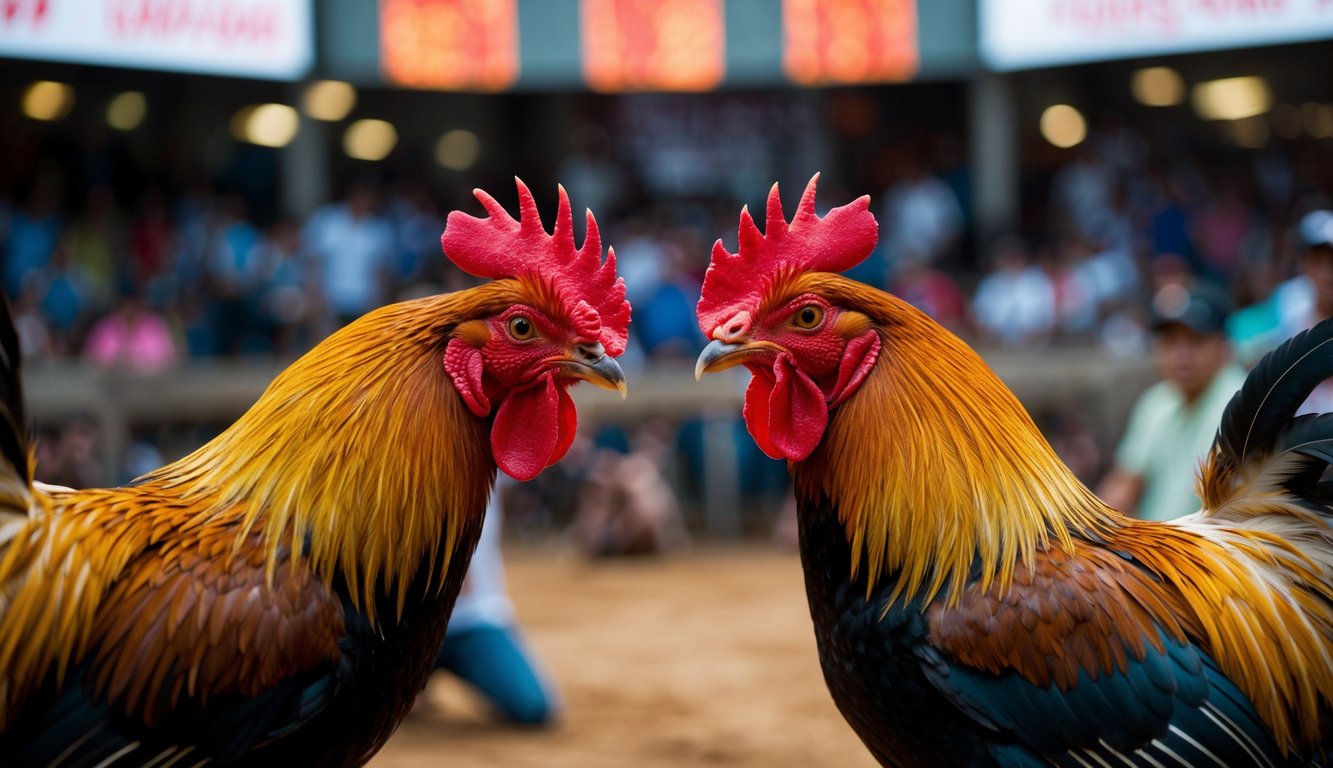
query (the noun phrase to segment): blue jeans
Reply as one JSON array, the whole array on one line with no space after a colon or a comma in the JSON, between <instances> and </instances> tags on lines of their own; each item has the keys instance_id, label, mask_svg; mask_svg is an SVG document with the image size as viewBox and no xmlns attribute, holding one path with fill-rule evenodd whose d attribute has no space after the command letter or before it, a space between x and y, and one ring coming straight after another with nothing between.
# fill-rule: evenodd
<instances>
[{"instance_id":1,"label":"blue jeans","mask_svg":"<svg viewBox=\"0 0 1333 768\"><path fill-rule=\"evenodd\" d=\"M446 634L438 654L435 666L453 673L477 690L509 721L525 725L541 725L549 723L554 717L556 708L552 697L543 683L516 630L508 627L483 625Z\"/></svg>"}]
</instances>

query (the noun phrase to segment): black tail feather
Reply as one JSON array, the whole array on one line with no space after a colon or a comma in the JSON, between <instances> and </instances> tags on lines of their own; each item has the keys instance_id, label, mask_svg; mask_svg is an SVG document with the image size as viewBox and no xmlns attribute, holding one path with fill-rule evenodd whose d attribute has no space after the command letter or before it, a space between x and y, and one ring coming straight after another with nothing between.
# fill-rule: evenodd
<instances>
[{"instance_id":1,"label":"black tail feather","mask_svg":"<svg viewBox=\"0 0 1333 768\"><path fill-rule=\"evenodd\" d=\"M0 473L11 472L27 484L31 484L28 431L21 377L21 349L8 300L0 300L0 456L9 466L0 469Z\"/></svg>"},{"instance_id":2,"label":"black tail feather","mask_svg":"<svg viewBox=\"0 0 1333 768\"><path fill-rule=\"evenodd\" d=\"M1333 465L1333 413L1297 416L1276 438L1273 454L1291 453L1300 455L1301 459L1291 467L1292 474L1282 483L1298 497L1313 504L1315 508L1321 509L1333 502L1333 482L1326 478L1329 467Z\"/></svg>"},{"instance_id":3,"label":"black tail feather","mask_svg":"<svg viewBox=\"0 0 1333 768\"><path fill-rule=\"evenodd\" d=\"M1297 410L1319 383L1333 375L1333 319L1328 319L1293 337L1265 356L1254 369L1224 411L1217 441L1224 454L1238 465L1270 452L1281 434L1289 428Z\"/></svg>"}]
</instances>

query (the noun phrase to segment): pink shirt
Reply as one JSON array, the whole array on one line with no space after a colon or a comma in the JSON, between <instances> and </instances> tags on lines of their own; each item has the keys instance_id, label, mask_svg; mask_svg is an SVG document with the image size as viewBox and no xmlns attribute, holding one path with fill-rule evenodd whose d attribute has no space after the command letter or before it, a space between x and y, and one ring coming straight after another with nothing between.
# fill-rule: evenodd
<instances>
[{"instance_id":1,"label":"pink shirt","mask_svg":"<svg viewBox=\"0 0 1333 768\"><path fill-rule=\"evenodd\" d=\"M89 360L102 367L122 367L138 373L151 373L160 371L168 367L174 362L176 355L175 345L166 323L158 316L146 313L137 315L131 322L122 314L113 314L98 322L91 331L85 351Z\"/></svg>"}]
</instances>

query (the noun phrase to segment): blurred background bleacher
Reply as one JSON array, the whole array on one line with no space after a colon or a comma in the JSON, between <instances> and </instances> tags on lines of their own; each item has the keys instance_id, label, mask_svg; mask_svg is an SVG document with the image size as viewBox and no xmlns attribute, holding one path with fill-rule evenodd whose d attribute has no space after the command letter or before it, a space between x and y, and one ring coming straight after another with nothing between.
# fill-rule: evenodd
<instances>
[{"instance_id":1,"label":"blurred background bleacher","mask_svg":"<svg viewBox=\"0 0 1333 768\"><path fill-rule=\"evenodd\" d=\"M1040 0L64 0L0 0L0 278L19 320L43 480L80 485L125 481L198 445L239 414L284 364L350 317L385 302L469 284L440 254L439 235L449 209L480 210L469 191L482 186L514 209L513 175L523 177L548 212L561 182L578 208L591 207L619 257L635 308L628 402L579 391L586 443L531 488L532 503L513 529L539 536L568 526L596 455L666 447L652 456L693 529L719 536L766 535L786 490L785 467L760 455L737 420L743 376L693 382L692 361L703 343L691 313L713 240L734 244L741 205L760 212L770 184L780 180L789 209L811 173L822 171L821 206L869 193L881 224L880 248L853 276L899 293L972 342L1025 401L1064 457L1088 483L1102 475L1134 397L1154 379L1147 322L1149 298L1162 283L1189 278L1223 285L1241 312L1232 336L1246 361L1273 343L1300 267L1302 217L1333 202L1333 2Z\"/></svg>"}]
</instances>

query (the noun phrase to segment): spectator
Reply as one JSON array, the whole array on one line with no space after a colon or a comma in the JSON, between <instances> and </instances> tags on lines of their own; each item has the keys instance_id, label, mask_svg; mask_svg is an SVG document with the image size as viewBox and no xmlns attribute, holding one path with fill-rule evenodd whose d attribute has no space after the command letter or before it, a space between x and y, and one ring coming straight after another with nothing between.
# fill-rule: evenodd
<instances>
[{"instance_id":1,"label":"spectator","mask_svg":"<svg viewBox=\"0 0 1333 768\"><path fill-rule=\"evenodd\" d=\"M1192 232L1192 186L1189 180L1189 175L1184 169L1174 169L1160 182L1159 199L1150 216L1151 253L1176 253L1192 264L1195 257L1195 249Z\"/></svg>"},{"instance_id":2,"label":"spectator","mask_svg":"<svg viewBox=\"0 0 1333 768\"><path fill-rule=\"evenodd\" d=\"M1199 212L1195 222L1194 239L1198 249L1202 269L1209 278L1221 282L1228 280L1241 263L1241 246L1254 223L1255 213L1244 201L1239 182L1233 178L1226 178L1215 187L1214 197Z\"/></svg>"},{"instance_id":3,"label":"spectator","mask_svg":"<svg viewBox=\"0 0 1333 768\"><path fill-rule=\"evenodd\" d=\"M428 265L433 265L442 258L440 251L440 234L444 226L444 218L439 212L427 189L418 183L400 187L388 206L388 219L395 235L395 252L390 271L393 281L401 287L410 287L420 282Z\"/></svg>"},{"instance_id":4,"label":"spectator","mask_svg":"<svg viewBox=\"0 0 1333 768\"><path fill-rule=\"evenodd\" d=\"M28 281L39 285L42 296L40 306L49 323L56 349L70 351L78 349L76 341L83 328L86 317L94 309L91 299L92 292L82 269L71 261L65 238L61 238L57 243L47 264L38 272L29 274Z\"/></svg>"},{"instance_id":5,"label":"spectator","mask_svg":"<svg viewBox=\"0 0 1333 768\"><path fill-rule=\"evenodd\" d=\"M36 443L37 465L44 481L53 485L74 488L88 488L103 485L106 479L104 470L97 453L98 435L95 423L81 415L69 422L57 433L44 434Z\"/></svg>"},{"instance_id":6,"label":"spectator","mask_svg":"<svg viewBox=\"0 0 1333 768\"><path fill-rule=\"evenodd\" d=\"M1072 336L1087 335L1095 326L1097 318L1096 286L1089 283L1094 276L1093 271L1088 269L1088 255L1085 241L1080 237L1071 234L1054 246L1042 249L1039 260L1051 284L1053 292L1056 330L1062 334Z\"/></svg>"},{"instance_id":7,"label":"spectator","mask_svg":"<svg viewBox=\"0 0 1333 768\"><path fill-rule=\"evenodd\" d=\"M38 280L32 279L25 288L24 293L17 298L13 306L13 317L15 330L18 337L22 356L27 359L43 360L58 356L60 351L56 347L55 338L46 315L41 308L43 286Z\"/></svg>"},{"instance_id":8,"label":"spectator","mask_svg":"<svg viewBox=\"0 0 1333 768\"><path fill-rule=\"evenodd\" d=\"M1325 319L1333 316L1333 211L1318 210L1306 214L1299 223L1298 231L1303 248L1302 273L1276 289L1273 297L1279 322L1273 343L1277 344ZM1326 381L1318 386L1298 413L1319 413L1333 411L1333 383Z\"/></svg>"},{"instance_id":9,"label":"spectator","mask_svg":"<svg viewBox=\"0 0 1333 768\"><path fill-rule=\"evenodd\" d=\"M1072 224L1072 230L1063 234L1078 237L1089 235L1097 228L1112 209L1115 189L1114 169L1090 143L1078 150L1073 160L1060 168L1056 173L1052 183L1052 204L1058 217L1057 222Z\"/></svg>"},{"instance_id":10,"label":"spectator","mask_svg":"<svg viewBox=\"0 0 1333 768\"><path fill-rule=\"evenodd\" d=\"M1319 320L1333 315L1333 211L1318 210L1307 213L1299 222L1297 232L1302 252L1301 273L1276 288L1274 297L1278 312L1278 340L1284 339L1315 324Z\"/></svg>"},{"instance_id":11,"label":"spectator","mask_svg":"<svg viewBox=\"0 0 1333 768\"><path fill-rule=\"evenodd\" d=\"M1234 361L1225 330L1230 305L1224 294L1207 284L1183 285L1174 282L1159 290L1153 301L1153 328L1156 335L1156 360L1163 380L1146 391L1136 403L1114 460L1114 466L1098 490L1107 503L1140 519L1163 521L1196 511L1202 506L1194 491L1194 478L1199 463L1211 445L1226 404L1244 381L1245 373Z\"/></svg>"},{"instance_id":12,"label":"spectator","mask_svg":"<svg viewBox=\"0 0 1333 768\"><path fill-rule=\"evenodd\" d=\"M889 290L896 295L924 312L937 322L957 334L965 334L970 330L966 297L955 281L947 274L929 264L926 260L911 253L905 253L896 265L895 273L889 284Z\"/></svg>"},{"instance_id":13,"label":"spectator","mask_svg":"<svg viewBox=\"0 0 1333 768\"><path fill-rule=\"evenodd\" d=\"M147 309L141 296L133 290L126 290L112 313L95 324L90 332L85 352L89 361L102 368L116 368L139 374L149 374L162 371L174 363L177 355L175 343L163 318Z\"/></svg>"},{"instance_id":14,"label":"spectator","mask_svg":"<svg viewBox=\"0 0 1333 768\"><path fill-rule=\"evenodd\" d=\"M354 187L343 202L326 206L316 211L306 225L302 238L303 244L322 280L323 292L337 325L344 325L387 301L394 249L394 240L392 228L377 212L377 192L371 185L360 183Z\"/></svg>"},{"instance_id":15,"label":"spectator","mask_svg":"<svg viewBox=\"0 0 1333 768\"><path fill-rule=\"evenodd\" d=\"M689 542L677 500L662 471L671 439L658 424L650 424L639 431L628 454L606 449L599 450L591 462L572 529L573 536L580 549L590 557L636 556L664 554L684 547Z\"/></svg>"},{"instance_id":16,"label":"spectator","mask_svg":"<svg viewBox=\"0 0 1333 768\"><path fill-rule=\"evenodd\" d=\"M269 348L278 355L290 355L313 343L315 302L308 267L299 250L299 231L294 222L280 218L268 230L256 248L255 258L262 272L262 282L257 291L266 332L270 337Z\"/></svg>"},{"instance_id":17,"label":"spectator","mask_svg":"<svg viewBox=\"0 0 1333 768\"><path fill-rule=\"evenodd\" d=\"M571 199L579 201L579 207L593 210L599 217L613 217L625 203L627 187L622 166L611 157L610 142L604 129L598 125L589 123L574 127L571 153L560 163L556 174L568 191ZM574 221L576 233L582 237L584 231L584 217L576 214Z\"/></svg>"},{"instance_id":18,"label":"spectator","mask_svg":"<svg viewBox=\"0 0 1333 768\"><path fill-rule=\"evenodd\" d=\"M267 349L260 328L259 310L260 294L266 277L258 232L245 216L245 203L239 195L232 194L225 199L218 213L215 234L206 255L205 267L214 317L214 325L221 353L228 355Z\"/></svg>"},{"instance_id":19,"label":"spectator","mask_svg":"<svg viewBox=\"0 0 1333 768\"><path fill-rule=\"evenodd\" d=\"M54 180L44 178L35 184L26 206L13 217L9 227L4 265L4 287L8 296L16 296L20 294L26 281L35 273L39 273L49 264L63 232L63 222L56 209L59 196L58 186Z\"/></svg>"},{"instance_id":20,"label":"spectator","mask_svg":"<svg viewBox=\"0 0 1333 768\"><path fill-rule=\"evenodd\" d=\"M983 339L1011 346L1045 342L1054 330L1055 316L1055 292L1050 280L1042 270L1033 264L1026 244L1018 237L1008 237L1001 240L994 251L994 271L981 280L973 301L973 314Z\"/></svg>"},{"instance_id":21,"label":"spectator","mask_svg":"<svg viewBox=\"0 0 1333 768\"><path fill-rule=\"evenodd\" d=\"M963 225L962 209L952 189L939 178L931 174L924 158L911 151L904 151L899 161L901 179L885 191L880 223L885 236L885 247L890 269L909 252L931 264L940 259L957 240Z\"/></svg>"},{"instance_id":22,"label":"spectator","mask_svg":"<svg viewBox=\"0 0 1333 768\"><path fill-rule=\"evenodd\" d=\"M644 306L657 292L665 277L667 256L659 237L646 215L629 219L622 223L619 234L614 242L617 258L617 273L625 279L626 297L634 307Z\"/></svg>"},{"instance_id":23,"label":"spectator","mask_svg":"<svg viewBox=\"0 0 1333 768\"><path fill-rule=\"evenodd\" d=\"M100 182L89 189L83 210L70 228L65 240L70 260L80 273L86 292L86 298L94 309L102 311L109 307L115 295L119 272L123 272L128 242L123 223L116 208L114 194L110 186Z\"/></svg>"},{"instance_id":24,"label":"spectator","mask_svg":"<svg viewBox=\"0 0 1333 768\"><path fill-rule=\"evenodd\" d=\"M524 641L517 624L512 603L507 593L501 552L502 502L508 482L501 480L486 511L481 534L434 667L456 675L482 695L506 721L520 725L537 726L551 724L558 710L555 693Z\"/></svg>"},{"instance_id":25,"label":"spectator","mask_svg":"<svg viewBox=\"0 0 1333 768\"><path fill-rule=\"evenodd\" d=\"M699 284L688 273L686 265L693 252L702 247L684 228L678 228L660 238L657 254L662 272L655 290L635 306L637 335L647 356L659 359L668 358L684 359L693 357L702 340L694 316L694 309L699 293Z\"/></svg>"},{"instance_id":26,"label":"spectator","mask_svg":"<svg viewBox=\"0 0 1333 768\"><path fill-rule=\"evenodd\" d=\"M160 274L169 266L173 248L174 232L165 199L161 190L154 187L143 197L138 214L131 224L129 237L132 273L139 282L147 282Z\"/></svg>"}]
</instances>

